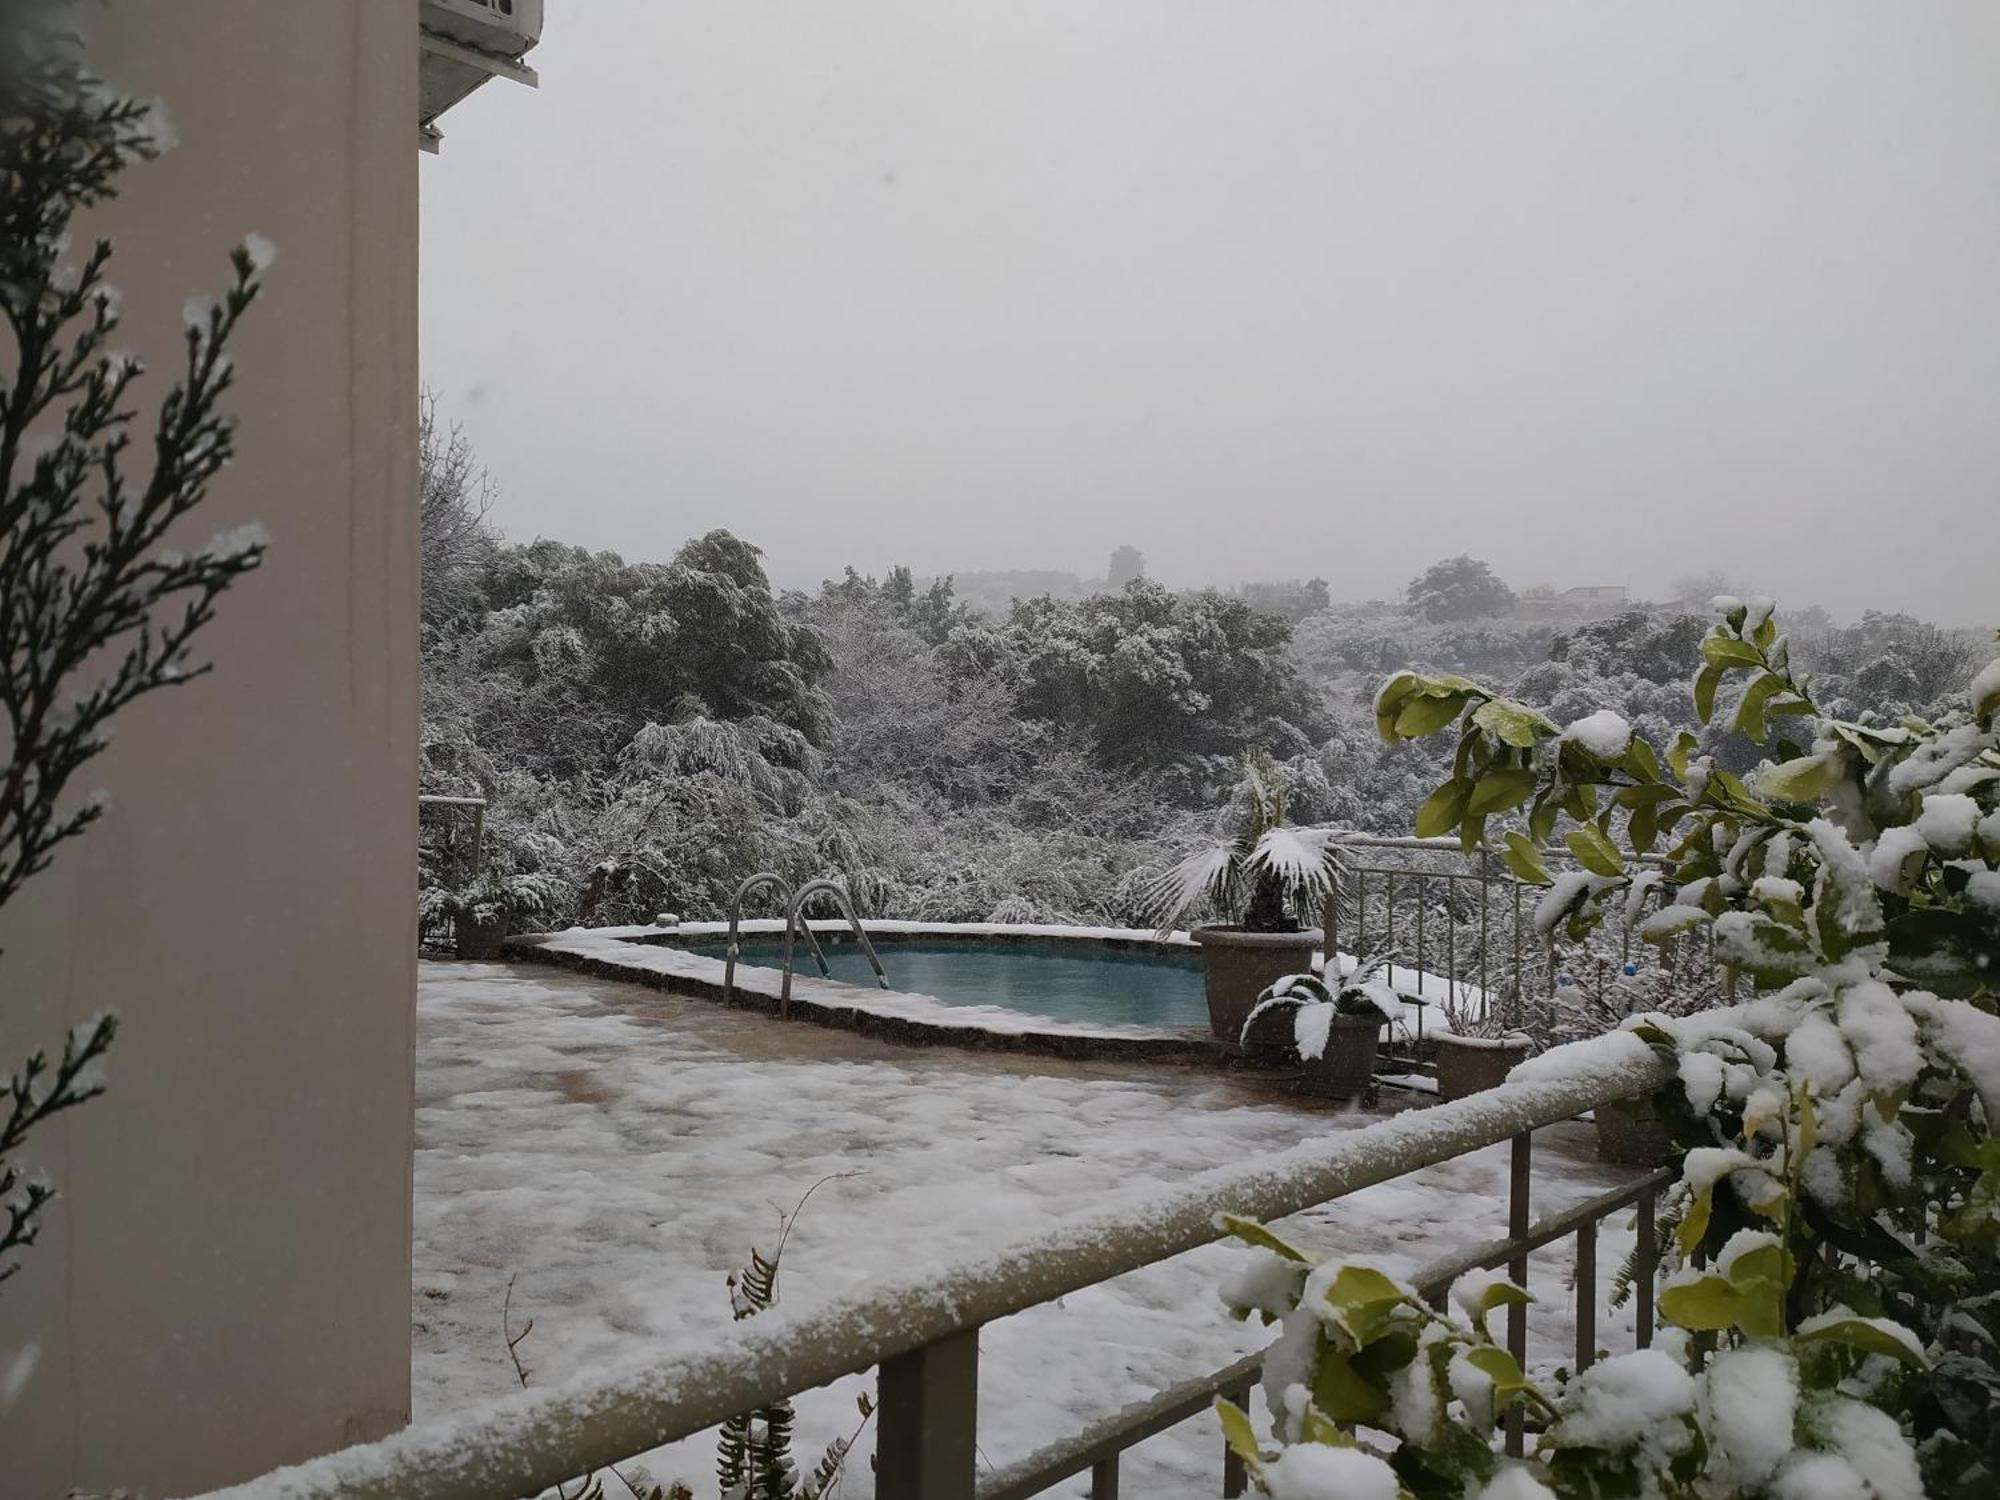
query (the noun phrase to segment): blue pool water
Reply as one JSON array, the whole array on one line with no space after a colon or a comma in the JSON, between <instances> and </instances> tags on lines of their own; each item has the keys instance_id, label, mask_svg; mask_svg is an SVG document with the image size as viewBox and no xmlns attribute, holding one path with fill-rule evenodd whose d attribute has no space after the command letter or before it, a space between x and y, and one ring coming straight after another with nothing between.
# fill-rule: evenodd
<instances>
[{"instance_id":1,"label":"blue pool water","mask_svg":"<svg viewBox=\"0 0 2000 1500\"><path fill-rule=\"evenodd\" d=\"M951 1004L990 1005L1070 1021L1123 1025L1205 1026L1208 1018L1198 958L1157 951L1134 951L1064 942L878 941L875 948L892 989L928 995ZM861 985L875 986L874 974L856 944L822 937L832 978ZM776 968L782 965L781 941L770 936L745 938L738 960L742 964ZM685 944L690 950L720 959L727 945L718 941ZM795 972L814 978L819 971L803 948L795 955Z\"/></svg>"}]
</instances>

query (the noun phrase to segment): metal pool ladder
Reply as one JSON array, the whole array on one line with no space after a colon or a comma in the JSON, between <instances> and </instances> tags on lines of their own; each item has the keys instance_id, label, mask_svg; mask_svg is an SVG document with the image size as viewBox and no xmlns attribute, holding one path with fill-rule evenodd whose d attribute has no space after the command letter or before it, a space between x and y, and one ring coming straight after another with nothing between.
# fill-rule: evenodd
<instances>
[{"instance_id":1,"label":"metal pool ladder","mask_svg":"<svg viewBox=\"0 0 2000 1500\"><path fill-rule=\"evenodd\" d=\"M780 1015L788 1018L794 955L794 935L801 932L823 978L829 974L829 966L820 943L802 914L806 901L815 894L830 893L846 918L883 989L889 988L882 966L842 887L837 882L823 878L808 882L795 893L779 874L766 871L751 876L738 887L729 904L728 939L725 958L724 1001L733 999L735 969L740 955L740 925L743 905L751 893L765 886L775 887L785 910Z\"/></svg>"},{"instance_id":2,"label":"metal pool ladder","mask_svg":"<svg viewBox=\"0 0 2000 1500\"><path fill-rule=\"evenodd\" d=\"M817 894L829 894L848 923L877 978L879 986L885 990L891 988L870 940L855 914L845 889L833 879L821 878L806 882L798 888L789 905L783 941L783 960L780 1001L780 1017L788 1020L792 980L795 932L803 931L819 960L822 973L826 972L825 962L803 913L806 903Z\"/></svg>"},{"instance_id":3,"label":"metal pool ladder","mask_svg":"<svg viewBox=\"0 0 2000 1500\"><path fill-rule=\"evenodd\" d=\"M734 974L740 954L740 927L742 908L751 893L765 886L776 887L781 907L789 921L792 910L793 893L789 883L776 873L767 871L750 876L738 887L729 904L728 937L725 960L724 1002L729 1002L733 998ZM829 973L826 958L817 940L808 929L808 944L823 977Z\"/></svg>"}]
</instances>

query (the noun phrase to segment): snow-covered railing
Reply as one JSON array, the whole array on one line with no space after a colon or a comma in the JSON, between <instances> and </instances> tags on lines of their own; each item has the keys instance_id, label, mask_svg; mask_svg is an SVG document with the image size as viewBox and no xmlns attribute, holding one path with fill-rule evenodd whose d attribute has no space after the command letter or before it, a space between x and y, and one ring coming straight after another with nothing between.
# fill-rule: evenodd
<instances>
[{"instance_id":1,"label":"snow-covered railing","mask_svg":"<svg viewBox=\"0 0 2000 1500\"><path fill-rule=\"evenodd\" d=\"M1597 1107L1659 1088L1673 1077L1672 1066L1635 1042L1623 1049L1577 1048L1578 1068L1560 1073L1541 1060L1537 1077L1438 1107L1413 1111L1248 1163L1214 1169L1167 1190L1120 1195L1102 1208L947 1267L914 1268L808 1309L783 1304L703 1346L652 1354L553 1388L523 1392L216 1493L217 1500L512 1500L706 1430L735 1415L879 1365L876 1493L884 1500L955 1500L1031 1494L1028 1472L978 1482L976 1460L979 1330L983 1325L1212 1242L1222 1213L1273 1221L1506 1140L1515 1142L1508 1238L1476 1251L1519 1267L1535 1243L1588 1228L1618 1205L1604 1200L1538 1227L1529 1216L1531 1132ZM1116 1493L1116 1455L1141 1437L1203 1409L1211 1391L1192 1404L1118 1416L1097 1432L1090 1460L1099 1496ZM1655 1173L1612 1195L1647 1206L1663 1177ZM1221 1374L1239 1391L1255 1373L1246 1363ZM1510 1341L1525 1350L1526 1323L1510 1323Z\"/></svg>"},{"instance_id":2,"label":"snow-covered railing","mask_svg":"<svg viewBox=\"0 0 2000 1500\"><path fill-rule=\"evenodd\" d=\"M1452 999L1480 1014L1494 998L1518 1006L1529 997L1553 995L1560 967L1558 943L1540 930L1534 915L1544 889L1519 881L1485 849L1466 855L1457 838L1423 838L1346 834L1340 844L1349 854L1343 887L1329 901L1325 919L1326 951L1359 955L1394 949L1398 989L1411 988L1417 1000L1433 1004ZM1576 865L1576 856L1566 848L1548 846L1540 852L1551 866ZM1631 926L1618 929L1621 961L1631 956ZM1668 898L1666 885L1651 885L1647 897L1655 906ZM1652 855L1640 863L1663 868L1665 861Z\"/></svg>"}]
</instances>

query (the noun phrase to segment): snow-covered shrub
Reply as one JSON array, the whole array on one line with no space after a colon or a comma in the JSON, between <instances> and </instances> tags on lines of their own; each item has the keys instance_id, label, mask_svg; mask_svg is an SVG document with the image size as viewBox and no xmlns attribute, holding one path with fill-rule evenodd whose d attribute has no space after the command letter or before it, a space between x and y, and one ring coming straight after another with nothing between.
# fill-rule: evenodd
<instances>
[{"instance_id":1,"label":"snow-covered shrub","mask_svg":"<svg viewBox=\"0 0 2000 1500\"><path fill-rule=\"evenodd\" d=\"M1613 1496L1711 1500L1923 1500L1919 1456L1895 1413L1935 1364L1910 1329L1842 1305L1787 1322L1786 1307L1799 1288L1799 1266L1776 1230L1743 1229L1728 1241L1711 1269L1679 1275L1660 1295L1668 1324L1655 1347L1601 1358L1583 1373L1525 1371L1488 1326L1494 1312L1533 1302L1527 1290L1491 1272L1469 1272L1451 1288L1444 1313L1431 1308L1410 1287L1363 1261L1319 1258L1256 1223L1224 1219L1255 1256L1223 1295L1234 1312L1280 1326L1265 1362L1263 1388L1276 1446L1261 1443L1250 1415L1224 1401L1219 1408L1226 1436L1263 1492L1283 1500L1613 1500ZM1497 1440L1516 1412L1534 1437L1521 1460L1502 1456ZM1724 1347L1704 1361L1697 1335L1722 1339Z\"/></svg>"},{"instance_id":2,"label":"snow-covered shrub","mask_svg":"<svg viewBox=\"0 0 2000 1500\"><path fill-rule=\"evenodd\" d=\"M1402 1003L1386 981L1391 955L1379 954L1366 956L1334 987L1318 974L1302 973L1284 976L1265 989L1245 1019L1239 1039L1247 1044L1261 1023L1290 1011L1293 1043L1301 1059L1318 1059L1324 1055L1334 1016L1369 1017L1381 1024L1397 1024L1402 1018Z\"/></svg>"},{"instance_id":3,"label":"snow-covered shrub","mask_svg":"<svg viewBox=\"0 0 2000 1500\"><path fill-rule=\"evenodd\" d=\"M1677 1080L1658 1101L1684 1155L1663 1219L1677 1265L1659 1299L1662 1315L1690 1335L1546 1384L1518 1370L1475 1327L1487 1298L1525 1295L1498 1282L1471 1298L1472 1326L1441 1321L1367 1267L1321 1266L1255 1232L1288 1266L1283 1279L1267 1261L1253 1305L1287 1320L1267 1376L1281 1443L1344 1446L1343 1421L1388 1434L1386 1494L1481 1496L1904 1497L1993 1491L2000 1479L2000 1157L1991 1129L2000 1107L2000 661L1979 670L1962 702L1937 720L1844 721L1821 714L1764 602L1721 601L1693 689L1698 713L1765 744L1776 725L1809 724L1746 776L1719 767L1690 732L1662 751L1601 714L1562 727L1541 712L1462 679L1399 674L1378 695L1378 724L1387 741L1459 730L1453 775L1426 800L1419 832L1458 831L1465 848L1493 847L1520 878L1547 887L1538 918L1579 938L1664 878L1675 898L1641 927L1653 943L1710 928L1718 956L1753 987L1745 1004L1684 1015L1649 1014L1528 1063L1516 1076L1568 1073L1650 1046L1677 1061ZM1525 1470L1493 1455L1490 1423L1518 1402L1539 1434ZM1561 830L1582 871L1552 877L1538 851ZM1336 1491L1292 1484L1285 1450L1270 1492L1314 1497ZM1633 858L1663 846L1664 876Z\"/></svg>"},{"instance_id":4,"label":"snow-covered shrub","mask_svg":"<svg viewBox=\"0 0 2000 1500\"><path fill-rule=\"evenodd\" d=\"M34 2L0 13L0 313L10 334L0 347L0 704L10 756L0 783L0 905L51 863L59 846L89 829L107 810L102 794L75 796L71 781L106 748L115 715L139 697L203 675L190 650L224 592L263 558L262 530L244 527L191 550L169 548L170 535L206 498L209 482L233 459L235 423L220 404L234 381L227 347L258 292L272 247L253 235L232 253L233 279L220 297L188 300L180 372L143 429L136 389L144 364L117 349L120 296L106 278L112 244L71 245L72 217L114 196L121 171L158 157L168 138L160 105L122 95L88 67L74 6ZM0 1283L19 1268L16 1253L34 1242L54 1187L19 1170L18 1153L35 1127L103 1091L101 1059L112 1043L117 1020L106 1012L72 1029L55 1055L37 1048L0 1087ZM134 442L152 461L145 475L132 473Z\"/></svg>"}]
</instances>

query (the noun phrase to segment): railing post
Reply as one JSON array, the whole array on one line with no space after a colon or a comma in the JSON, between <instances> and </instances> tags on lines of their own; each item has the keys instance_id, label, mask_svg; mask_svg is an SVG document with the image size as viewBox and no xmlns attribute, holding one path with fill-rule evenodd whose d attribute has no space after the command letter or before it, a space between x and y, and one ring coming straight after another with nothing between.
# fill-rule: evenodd
<instances>
[{"instance_id":1,"label":"railing post","mask_svg":"<svg viewBox=\"0 0 2000 1500\"><path fill-rule=\"evenodd\" d=\"M1523 1132L1512 1137L1510 1176L1508 1238L1517 1243L1525 1238L1531 1225L1531 1201L1532 1132ZM1526 1308L1518 1303L1508 1308L1507 1346L1520 1368L1525 1370L1527 1362L1527 1333ZM1517 1401L1507 1418L1506 1451L1510 1456L1521 1457L1525 1446L1524 1412ZM1510 1279L1525 1289L1528 1277L1528 1254L1523 1248L1507 1265Z\"/></svg>"},{"instance_id":2,"label":"railing post","mask_svg":"<svg viewBox=\"0 0 2000 1500\"><path fill-rule=\"evenodd\" d=\"M1597 1222L1593 1220L1579 1228L1575 1263L1575 1295L1576 1372L1581 1373L1594 1362L1596 1339L1596 1238Z\"/></svg>"},{"instance_id":3,"label":"railing post","mask_svg":"<svg viewBox=\"0 0 2000 1500\"><path fill-rule=\"evenodd\" d=\"M1095 1463L1091 1469L1090 1500L1117 1500L1119 1492L1119 1457L1115 1454Z\"/></svg>"},{"instance_id":4,"label":"railing post","mask_svg":"<svg viewBox=\"0 0 2000 1500\"><path fill-rule=\"evenodd\" d=\"M964 1500L976 1491L976 1448L978 1333L976 1326L882 1363L879 1375L876 1493L880 1500Z\"/></svg>"},{"instance_id":5,"label":"railing post","mask_svg":"<svg viewBox=\"0 0 2000 1500\"><path fill-rule=\"evenodd\" d=\"M1636 1346L1643 1349L1651 1345L1654 1319L1653 1303L1656 1274L1656 1198L1649 1192L1638 1200L1636 1220L1635 1295Z\"/></svg>"}]
</instances>

